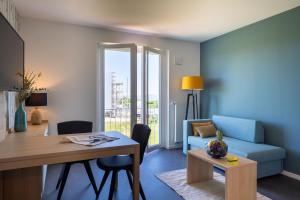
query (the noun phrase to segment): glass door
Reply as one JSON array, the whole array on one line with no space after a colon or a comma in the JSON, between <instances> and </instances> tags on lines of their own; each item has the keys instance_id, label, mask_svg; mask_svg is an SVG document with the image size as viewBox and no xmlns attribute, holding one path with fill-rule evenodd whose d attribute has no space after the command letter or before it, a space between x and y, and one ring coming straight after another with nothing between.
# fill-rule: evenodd
<instances>
[{"instance_id":1,"label":"glass door","mask_svg":"<svg viewBox=\"0 0 300 200\"><path fill-rule=\"evenodd\" d=\"M151 129L151 133L149 141L149 149L161 146L161 54L160 50L148 47L144 47L143 54L144 60L143 58L144 71L143 76L144 88L143 92L144 112L143 120L144 118L144 123L148 125Z\"/></svg>"},{"instance_id":2,"label":"glass door","mask_svg":"<svg viewBox=\"0 0 300 200\"><path fill-rule=\"evenodd\" d=\"M162 127L161 122L161 66L162 54L160 50L148 47L144 47L133 44L107 44L103 45L99 45L100 54L99 59L98 84L97 96L98 98L97 103L98 107L97 118L97 130L104 131L118 131L130 137L134 123L143 123L148 125L151 129L151 133L149 141L149 149L153 149L161 146L162 142L161 131Z\"/></svg>"},{"instance_id":3,"label":"glass door","mask_svg":"<svg viewBox=\"0 0 300 200\"><path fill-rule=\"evenodd\" d=\"M102 82L102 90L100 94L101 113L102 117L100 117L100 130L107 131L117 131L122 133L129 137L130 137L133 126L136 122L137 116L137 97L136 93L137 89L136 69L137 61L137 46L134 44L111 44L107 45L101 45L101 61L100 74L102 74L102 80L100 77L100 82Z\"/></svg>"}]
</instances>

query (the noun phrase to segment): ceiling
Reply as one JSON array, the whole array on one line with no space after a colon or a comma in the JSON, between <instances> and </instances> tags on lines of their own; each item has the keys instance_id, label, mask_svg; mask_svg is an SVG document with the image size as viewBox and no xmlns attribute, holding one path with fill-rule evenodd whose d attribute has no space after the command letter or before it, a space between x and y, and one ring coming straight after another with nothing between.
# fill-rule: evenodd
<instances>
[{"instance_id":1,"label":"ceiling","mask_svg":"<svg viewBox=\"0 0 300 200\"><path fill-rule=\"evenodd\" d=\"M153 35L193 41L201 42L218 36L247 25L296 7L300 5L300 0L13 0L20 15L23 17L47 20L89 26L107 28L115 30Z\"/></svg>"}]
</instances>

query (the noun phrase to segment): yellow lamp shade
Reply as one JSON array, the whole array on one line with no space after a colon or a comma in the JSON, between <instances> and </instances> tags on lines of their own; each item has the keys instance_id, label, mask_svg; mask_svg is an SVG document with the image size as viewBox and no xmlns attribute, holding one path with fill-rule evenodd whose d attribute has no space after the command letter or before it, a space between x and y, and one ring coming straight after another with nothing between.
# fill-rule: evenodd
<instances>
[{"instance_id":1,"label":"yellow lamp shade","mask_svg":"<svg viewBox=\"0 0 300 200\"><path fill-rule=\"evenodd\" d=\"M182 79L182 90L203 90L204 88L204 82L202 77L200 76L184 76Z\"/></svg>"}]
</instances>

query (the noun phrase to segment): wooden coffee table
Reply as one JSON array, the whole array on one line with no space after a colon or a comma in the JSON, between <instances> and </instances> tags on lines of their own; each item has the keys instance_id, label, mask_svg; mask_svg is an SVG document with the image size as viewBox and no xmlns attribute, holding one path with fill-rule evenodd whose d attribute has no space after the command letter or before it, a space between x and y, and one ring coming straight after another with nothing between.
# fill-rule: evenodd
<instances>
[{"instance_id":1,"label":"wooden coffee table","mask_svg":"<svg viewBox=\"0 0 300 200\"><path fill-rule=\"evenodd\" d=\"M257 162L245 158L239 157L238 161L234 164L229 162L225 159L216 159L212 158L203 150L192 150L188 151L187 160L187 183L189 184L206 181L213 179L213 166L221 169L225 171L225 200L256 200L257 184Z\"/></svg>"}]
</instances>

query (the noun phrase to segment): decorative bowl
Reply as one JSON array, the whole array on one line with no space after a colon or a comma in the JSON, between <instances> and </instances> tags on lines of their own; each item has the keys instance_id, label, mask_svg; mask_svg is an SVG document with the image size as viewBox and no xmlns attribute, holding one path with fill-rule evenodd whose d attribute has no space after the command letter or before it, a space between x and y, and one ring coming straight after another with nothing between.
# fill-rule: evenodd
<instances>
[{"instance_id":1,"label":"decorative bowl","mask_svg":"<svg viewBox=\"0 0 300 200\"><path fill-rule=\"evenodd\" d=\"M212 140L208 143L207 148L207 153L213 158L214 158L218 159L226 156L227 155L228 147L226 143L222 140L222 133L219 131L217 131L217 140Z\"/></svg>"}]
</instances>

